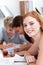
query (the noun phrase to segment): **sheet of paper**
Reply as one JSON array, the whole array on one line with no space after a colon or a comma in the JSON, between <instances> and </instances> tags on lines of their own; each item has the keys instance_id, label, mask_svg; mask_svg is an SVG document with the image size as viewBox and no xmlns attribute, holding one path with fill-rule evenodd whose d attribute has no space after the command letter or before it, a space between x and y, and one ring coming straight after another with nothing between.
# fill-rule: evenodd
<instances>
[{"instance_id":1,"label":"sheet of paper","mask_svg":"<svg viewBox=\"0 0 43 65\"><path fill-rule=\"evenodd\" d=\"M15 54L14 61L25 61L24 57L23 57L19 55Z\"/></svg>"},{"instance_id":2,"label":"sheet of paper","mask_svg":"<svg viewBox=\"0 0 43 65\"><path fill-rule=\"evenodd\" d=\"M23 63L19 62L18 64L18 62L11 65L27 65L27 63Z\"/></svg>"},{"instance_id":3,"label":"sheet of paper","mask_svg":"<svg viewBox=\"0 0 43 65\"><path fill-rule=\"evenodd\" d=\"M9 57L11 58L4 58L0 59L0 65L10 65L8 64L12 65L12 64L14 61L14 57Z\"/></svg>"},{"instance_id":4,"label":"sheet of paper","mask_svg":"<svg viewBox=\"0 0 43 65\"><path fill-rule=\"evenodd\" d=\"M4 58L4 57L0 59L0 65L10 65L8 64L13 65L20 65L18 64L22 65L26 65L26 63L24 57L20 56L16 54L15 55L14 57ZM23 61L24 61L24 62L23 63Z\"/></svg>"},{"instance_id":5,"label":"sheet of paper","mask_svg":"<svg viewBox=\"0 0 43 65\"><path fill-rule=\"evenodd\" d=\"M27 65L26 61L25 61L24 57L20 56L16 54L15 53L14 62L12 65Z\"/></svg>"}]
</instances>

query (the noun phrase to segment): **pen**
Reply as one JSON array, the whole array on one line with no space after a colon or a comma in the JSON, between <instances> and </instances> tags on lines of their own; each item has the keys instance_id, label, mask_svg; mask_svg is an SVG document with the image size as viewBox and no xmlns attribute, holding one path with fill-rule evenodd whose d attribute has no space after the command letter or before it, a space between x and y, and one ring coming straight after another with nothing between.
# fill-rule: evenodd
<instances>
[{"instance_id":1,"label":"pen","mask_svg":"<svg viewBox=\"0 0 43 65\"><path fill-rule=\"evenodd\" d=\"M16 62L27 62L25 61L13 61Z\"/></svg>"}]
</instances>

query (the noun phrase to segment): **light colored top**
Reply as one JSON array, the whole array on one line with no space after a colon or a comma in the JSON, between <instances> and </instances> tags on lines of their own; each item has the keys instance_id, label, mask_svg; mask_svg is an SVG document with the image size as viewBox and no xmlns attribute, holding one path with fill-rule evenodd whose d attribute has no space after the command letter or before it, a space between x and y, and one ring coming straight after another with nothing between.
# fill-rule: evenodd
<instances>
[{"instance_id":1,"label":"light colored top","mask_svg":"<svg viewBox=\"0 0 43 65\"><path fill-rule=\"evenodd\" d=\"M19 35L16 31L14 34L10 39L8 35L8 34L5 28L1 28L0 31L0 42L4 41L3 40L7 43L18 43L16 44L28 43L22 34L20 37Z\"/></svg>"}]
</instances>

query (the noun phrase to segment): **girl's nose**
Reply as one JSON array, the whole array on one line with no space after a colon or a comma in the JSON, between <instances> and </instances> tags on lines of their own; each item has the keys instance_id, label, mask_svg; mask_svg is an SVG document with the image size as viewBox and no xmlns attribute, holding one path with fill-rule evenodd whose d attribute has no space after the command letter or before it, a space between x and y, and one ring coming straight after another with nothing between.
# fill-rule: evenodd
<instances>
[{"instance_id":1,"label":"girl's nose","mask_svg":"<svg viewBox=\"0 0 43 65\"><path fill-rule=\"evenodd\" d=\"M27 29L30 29L32 27L29 25L28 24Z\"/></svg>"}]
</instances>

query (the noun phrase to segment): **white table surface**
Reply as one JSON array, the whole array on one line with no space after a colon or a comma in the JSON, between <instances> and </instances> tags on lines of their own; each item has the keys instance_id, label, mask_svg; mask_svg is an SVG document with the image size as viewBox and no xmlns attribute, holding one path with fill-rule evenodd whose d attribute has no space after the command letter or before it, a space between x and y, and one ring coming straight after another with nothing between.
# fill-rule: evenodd
<instances>
[{"instance_id":1,"label":"white table surface","mask_svg":"<svg viewBox=\"0 0 43 65\"><path fill-rule=\"evenodd\" d=\"M27 63L25 61L24 57L22 57L18 55L17 54L13 57L4 58L1 51L0 52L0 65L27 65ZM15 61L17 62L14 62ZM19 62L18 63L18 61L19 61ZM22 61L23 61L23 62L22 63Z\"/></svg>"}]
</instances>

